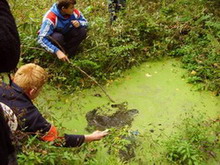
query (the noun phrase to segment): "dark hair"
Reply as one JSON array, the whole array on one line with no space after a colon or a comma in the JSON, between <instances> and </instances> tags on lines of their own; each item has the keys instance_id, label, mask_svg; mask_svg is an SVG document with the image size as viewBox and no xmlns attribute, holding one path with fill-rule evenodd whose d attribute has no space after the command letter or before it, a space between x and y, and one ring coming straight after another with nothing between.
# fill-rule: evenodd
<instances>
[{"instance_id":1,"label":"dark hair","mask_svg":"<svg viewBox=\"0 0 220 165\"><path fill-rule=\"evenodd\" d=\"M58 0L58 4L57 2L58 6L59 11L60 10L64 7L64 8L68 8L71 4L74 5L76 4L76 0Z\"/></svg>"}]
</instances>

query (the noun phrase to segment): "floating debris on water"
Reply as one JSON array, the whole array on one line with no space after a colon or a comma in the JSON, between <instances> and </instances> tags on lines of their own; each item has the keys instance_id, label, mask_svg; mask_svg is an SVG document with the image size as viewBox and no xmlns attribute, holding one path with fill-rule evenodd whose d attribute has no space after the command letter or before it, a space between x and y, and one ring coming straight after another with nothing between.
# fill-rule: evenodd
<instances>
[{"instance_id":1,"label":"floating debris on water","mask_svg":"<svg viewBox=\"0 0 220 165\"><path fill-rule=\"evenodd\" d=\"M110 104L110 102L107 106L99 107L90 111L86 114L86 118L88 123L86 130L90 131L93 130L104 130L112 127L121 128L126 125L131 126L133 120L135 115L139 113L140 112L136 109L131 109L129 110L127 106L127 102L124 102L120 104Z\"/></svg>"}]
</instances>

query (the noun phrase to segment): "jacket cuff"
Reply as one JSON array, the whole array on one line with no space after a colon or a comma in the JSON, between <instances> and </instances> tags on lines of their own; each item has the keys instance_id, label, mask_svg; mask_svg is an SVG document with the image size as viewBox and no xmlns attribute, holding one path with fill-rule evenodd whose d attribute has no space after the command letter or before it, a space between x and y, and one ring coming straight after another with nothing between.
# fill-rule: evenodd
<instances>
[{"instance_id":1,"label":"jacket cuff","mask_svg":"<svg viewBox=\"0 0 220 165\"><path fill-rule=\"evenodd\" d=\"M49 131L42 137L40 138L44 141L50 141L48 142L56 140L58 135L57 128L55 126L51 126Z\"/></svg>"},{"instance_id":2,"label":"jacket cuff","mask_svg":"<svg viewBox=\"0 0 220 165\"><path fill-rule=\"evenodd\" d=\"M56 54L57 52L58 50L59 52L59 48L57 48L55 47L53 52L52 53Z\"/></svg>"},{"instance_id":3,"label":"jacket cuff","mask_svg":"<svg viewBox=\"0 0 220 165\"><path fill-rule=\"evenodd\" d=\"M78 147L82 145L82 144L85 140L85 136L83 135L71 135L65 134L64 137L65 138L65 142L64 147Z\"/></svg>"}]
</instances>

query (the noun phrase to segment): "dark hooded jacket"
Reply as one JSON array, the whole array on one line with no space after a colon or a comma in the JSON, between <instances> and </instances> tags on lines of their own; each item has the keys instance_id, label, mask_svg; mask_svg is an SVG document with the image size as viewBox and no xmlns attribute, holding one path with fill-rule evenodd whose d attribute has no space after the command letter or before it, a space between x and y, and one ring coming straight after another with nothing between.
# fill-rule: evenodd
<instances>
[{"instance_id":1,"label":"dark hooded jacket","mask_svg":"<svg viewBox=\"0 0 220 165\"><path fill-rule=\"evenodd\" d=\"M11 13L10 8L6 0L0 0L0 72L8 72L16 68L17 62L18 64L20 53L20 42L18 32L16 26L15 21ZM11 135L10 130L5 120L3 113L2 107L0 105L0 164L3 165L13 164L17 164L17 162L14 155L15 151L15 150L12 144L10 136ZM11 157L14 157L14 162L11 162Z\"/></svg>"},{"instance_id":2,"label":"dark hooded jacket","mask_svg":"<svg viewBox=\"0 0 220 165\"><path fill-rule=\"evenodd\" d=\"M14 69L16 66L19 60L20 52L20 42L18 32L16 26L15 21L10 11L9 5L8 4L6 0L0 0L0 72L8 72Z\"/></svg>"},{"instance_id":3,"label":"dark hooded jacket","mask_svg":"<svg viewBox=\"0 0 220 165\"><path fill-rule=\"evenodd\" d=\"M19 86L12 82L10 86L4 83L0 84L0 101L12 109L12 110L17 117L18 121L18 129L19 129L25 132L29 132L31 134L35 135L36 133L39 134L41 139L45 141L54 141L54 142L58 141L62 139L62 143L58 146L71 147L76 147L81 146L85 139L84 135L75 135L65 134L64 136L60 137L59 138L57 128L50 124L42 115L37 108L28 97L25 93L22 88L19 87Z\"/></svg>"}]
</instances>

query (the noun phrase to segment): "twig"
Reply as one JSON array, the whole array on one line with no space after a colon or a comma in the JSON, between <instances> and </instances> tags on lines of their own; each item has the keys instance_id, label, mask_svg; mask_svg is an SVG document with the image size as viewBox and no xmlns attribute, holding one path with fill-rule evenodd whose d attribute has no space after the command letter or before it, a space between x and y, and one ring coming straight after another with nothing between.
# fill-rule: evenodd
<instances>
[{"instance_id":1,"label":"twig","mask_svg":"<svg viewBox=\"0 0 220 165\"><path fill-rule=\"evenodd\" d=\"M115 102L107 93L104 89L94 78L89 75L79 67L75 65L71 62L70 61L71 66L75 67L77 69L82 73L88 77L90 79L97 85L100 87L104 94L108 97L110 101L114 103Z\"/></svg>"},{"instance_id":2,"label":"twig","mask_svg":"<svg viewBox=\"0 0 220 165\"><path fill-rule=\"evenodd\" d=\"M43 51L47 52L45 49L36 47L28 47L28 49L40 50ZM24 46L26 47L26 45L21 45Z\"/></svg>"},{"instance_id":3,"label":"twig","mask_svg":"<svg viewBox=\"0 0 220 165\"><path fill-rule=\"evenodd\" d=\"M88 77L90 79L97 85L99 86L104 93L109 99L111 102L115 102L107 93L104 89L94 78L89 75L83 70L79 67L75 65L71 62L69 62L71 66L76 68L77 69L82 73ZM56 44L61 50L65 55L66 53L63 47L54 39L50 36L47 37Z\"/></svg>"}]
</instances>

